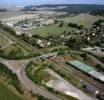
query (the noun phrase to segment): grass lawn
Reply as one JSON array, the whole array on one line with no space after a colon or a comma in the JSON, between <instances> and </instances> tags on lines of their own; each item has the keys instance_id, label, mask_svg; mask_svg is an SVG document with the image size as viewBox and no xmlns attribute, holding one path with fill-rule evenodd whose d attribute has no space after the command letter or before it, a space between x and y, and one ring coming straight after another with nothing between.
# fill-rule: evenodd
<instances>
[{"instance_id":1,"label":"grass lawn","mask_svg":"<svg viewBox=\"0 0 104 100\"><path fill-rule=\"evenodd\" d=\"M79 14L81 15L77 15L73 17L68 16L70 17L61 18L63 19L60 19L66 22L66 23L69 22L75 23L79 25L83 25L88 28L91 27L94 22L100 19L104 19L104 17L102 16L94 16L87 14Z\"/></svg>"},{"instance_id":2,"label":"grass lawn","mask_svg":"<svg viewBox=\"0 0 104 100\"><path fill-rule=\"evenodd\" d=\"M53 76L49 75L50 74L46 71L48 64L41 62L37 62L39 63L32 63L26 67L26 72L29 77L36 83L38 84L42 84L43 80L45 82L47 82L53 78L51 77Z\"/></svg>"},{"instance_id":3,"label":"grass lawn","mask_svg":"<svg viewBox=\"0 0 104 100\"><path fill-rule=\"evenodd\" d=\"M22 100L22 98L21 98L12 92L10 89L0 82L0 100Z\"/></svg>"},{"instance_id":4,"label":"grass lawn","mask_svg":"<svg viewBox=\"0 0 104 100\"><path fill-rule=\"evenodd\" d=\"M58 46L51 47L44 49L42 49L43 51L47 53L52 52L59 51L61 49L70 49L66 46L62 45L58 45Z\"/></svg>"},{"instance_id":5,"label":"grass lawn","mask_svg":"<svg viewBox=\"0 0 104 100\"><path fill-rule=\"evenodd\" d=\"M75 30L74 28L67 27L67 25L68 24L64 23L63 27L59 27L59 23L55 24L54 24L47 26L36 28L30 29L26 31L32 34L37 34L44 37L52 34L55 35L57 35L63 33L64 31L68 32L74 29Z\"/></svg>"},{"instance_id":6,"label":"grass lawn","mask_svg":"<svg viewBox=\"0 0 104 100\"><path fill-rule=\"evenodd\" d=\"M11 45L7 47L8 48L2 49L0 50L0 54L1 56L6 58L6 57L11 59L14 58L12 59L17 58L21 58L25 56L26 55L28 55L28 51L21 47L22 46L16 45Z\"/></svg>"},{"instance_id":7,"label":"grass lawn","mask_svg":"<svg viewBox=\"0 0 104 100\"><path fill-rule=\"evenodd\" d=\"M43 81L47 82L52 79L52 76L49 75L47 71L44 71L47 69L40 69L40 70L36 72L35 71L34 78L38 79L36 80L42 82Z\"/></svg>"}]
</instances>

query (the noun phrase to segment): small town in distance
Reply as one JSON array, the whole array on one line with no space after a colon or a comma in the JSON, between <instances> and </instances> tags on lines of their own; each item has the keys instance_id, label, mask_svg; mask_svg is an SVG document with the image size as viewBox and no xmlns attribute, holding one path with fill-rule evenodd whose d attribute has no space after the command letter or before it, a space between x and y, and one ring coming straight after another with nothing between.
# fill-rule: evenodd
<instances>
[{"instance_id":1,"label":"small town in distance","mask_svg":"<svg viewBox=\"0 0 104 100\"><path fill-rule=\"evenodd\" d=\"M61 0L56 3L48 3L44 0L44 4L41 0L39 0L42 4L34 4L34 1L31 5L32 0L29 4L24 3L24 6L16 6L20 4L18 4L7 6L2 5L8 0L4 0L5 2L0 1L0 6L1 4L0 11L0 100L104 100L104 2L96 2L90 3L90 0L88 0L88 5L85 1L85 4L80 1L72 0L76 2L75 4L68 2L61 2ZM12 4L17 2L9 2ZM25 0L22 1L25 2Z\"/></svg>"}]
</instances>

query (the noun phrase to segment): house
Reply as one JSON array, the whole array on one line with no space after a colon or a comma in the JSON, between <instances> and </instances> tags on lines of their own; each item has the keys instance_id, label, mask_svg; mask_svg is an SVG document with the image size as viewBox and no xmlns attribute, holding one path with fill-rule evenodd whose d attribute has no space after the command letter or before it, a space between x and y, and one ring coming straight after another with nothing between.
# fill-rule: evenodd
<instances>
[{"instance_id":1,"label":"house","mask_svg":"<svg viewBox=\"0 0 104 100\"><path fill-rule=\"evenodd\" d=\"M10 27L13 27L14 26L14 22L6 22L5 24Z\"/></svg>"},{"instance_id":2,"label":"house","mask_svg":"<svg viewBox=\"0 0 104 100\"><path fill-rule=\"evenodd\" d=\"M46 47L45 46L42 40L38 39L36 43L38 46L44 48L42 47Z\"/></svg>"}]
</instances>

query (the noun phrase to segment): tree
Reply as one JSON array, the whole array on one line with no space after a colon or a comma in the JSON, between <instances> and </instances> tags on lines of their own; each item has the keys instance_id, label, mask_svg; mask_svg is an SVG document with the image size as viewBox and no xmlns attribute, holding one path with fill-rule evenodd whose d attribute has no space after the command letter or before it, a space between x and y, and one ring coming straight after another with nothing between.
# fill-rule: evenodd
<instances>
[{"instance_id":1,"label":"tree","mask_svg":"<svg viewBox=\"0 0 104 100\"><path fill-rule=\"evenodd\" d=\"M68 42L69 43L67 43L69 47L77 49L81 49L79 48L81 47L85 44L83 44L83 38L81 37L71 37Z\"/></svg>"},{"instance_id":2,"label":"tree","mask_svg":"<svg viewBox=\"0 0 104 100\"><path fill-rule=\"evenodd\" d=\"M61 21L58 27L63 27L64 24L63 21Z\"/></svg>"},{"instance_id":3,"label":"tree","mask_svg":"<svg viewBox=\"0 0 104 100\"><path fill-rule=\"evenodd\" d=\"M83 59L86 60L87 59L87 55L88 54L84 53L80 55L82 56L81 57L85 58Z\"/></svg>"},{"instance_id":4,"label":"tree","mask_svg":"<svg viewBox=\"0 0 104 100\"><path fill-rule=\"evenodd\" d=\"M98 20L92 25L100 26L101 23L104 22L104 20L98 19L100 20Z\"/></svg>"},{"instance_id":5,"label":"tree","mask_svg":"<svg viewBox=\"0 0 104 100\"><path fill-rule=\"evenodd\" d=\"M85 27L82 25L81 25L77 28L82 29Z\"/></svg>"}]
</instances>

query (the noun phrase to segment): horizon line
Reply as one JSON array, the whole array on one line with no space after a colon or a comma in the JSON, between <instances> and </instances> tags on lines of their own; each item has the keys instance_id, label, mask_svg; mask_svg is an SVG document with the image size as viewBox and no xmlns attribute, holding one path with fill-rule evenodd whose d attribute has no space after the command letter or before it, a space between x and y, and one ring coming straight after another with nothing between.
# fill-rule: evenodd
<instances>
[{"instance_id":1,"label":"horizon line","mask_svg":"<svg viewBox=\"0 0 104 100\"><path fill-rule=\"evenodd\" d=\"M56 3L58 4L50 3L47 3L43 4L36 4L32 5L34 4L25 5L21 4L23 5L19 4L16 5L16 4L13 5L0 5L1 7L0 8L2 8L4 6L5 9L6 7L5 6L7 6L7 9L9 7L15 7L18 6L16 7L22 6L20 7L25 6L23 7L28 6L36 6L49 5L99 5L104 6L104 4L95 4L91 3L93 4L85 3L86 4L82 3L74 3L70 4L66 3Z\"/></svg>"}]
</instances>

